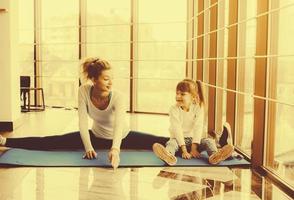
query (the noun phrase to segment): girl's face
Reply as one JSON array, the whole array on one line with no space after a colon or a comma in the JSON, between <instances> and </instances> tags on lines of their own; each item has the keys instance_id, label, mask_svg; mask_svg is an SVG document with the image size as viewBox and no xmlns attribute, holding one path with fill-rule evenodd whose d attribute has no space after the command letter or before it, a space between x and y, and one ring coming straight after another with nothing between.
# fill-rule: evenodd
<instances>
[{"instance_id":1,"label":"girl's face","mask_svg":"<svg viewBox=\"0 0 294 200\"><path fill-rule=\"evenodd\" d=\"M182 109L187 111L188 109L189 111L190 106L193 101L193 97L192 97L191 93L187 92L177 91L176 94L176 99L177 105L181 107Z\"/></svg>"},{"instance_id":2,"label":"girl's face","mask_svg":"<svg viewBox=\"0 0 294 200\"><path fill-rule=\"evenodd\" d=\"M103 96L103 94L107 95L109 94L112 88L112 81L113 77L112 72L111 70L103 70L98 79L96 79L92 80L94 85L94 88L100 91Z\"/></svg>"}]
</instances>

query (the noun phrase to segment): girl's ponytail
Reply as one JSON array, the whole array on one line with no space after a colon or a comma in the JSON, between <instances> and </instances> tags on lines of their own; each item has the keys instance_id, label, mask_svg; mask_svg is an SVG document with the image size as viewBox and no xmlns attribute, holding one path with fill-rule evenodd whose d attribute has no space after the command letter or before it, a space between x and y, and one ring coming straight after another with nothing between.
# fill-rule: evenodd
<instances>
[{"instance_id":1,"label":"girl's ponytail","mask_svg":"<svg viewBox=\"0 0 294 200\"><path fill-rule=\"evenodd\" d=\"M204 94L204 92L203 85L201 81L199 80L197 80L196 83L198 91L199 100L199 104L201 108L205 103Z\"/></svg>"}]
</instances>

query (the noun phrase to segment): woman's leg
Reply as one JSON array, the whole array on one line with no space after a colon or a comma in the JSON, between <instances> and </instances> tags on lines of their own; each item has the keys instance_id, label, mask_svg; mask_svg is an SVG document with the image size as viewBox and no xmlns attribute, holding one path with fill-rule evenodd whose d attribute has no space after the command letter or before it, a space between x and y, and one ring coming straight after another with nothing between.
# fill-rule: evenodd
<instances>
[{"instance_id":1,"label":"woman's leg","mask_svg":"<svg viewBox=\"0 0 294 200\"><path fill-rule=\"evenodd\" d=\"M109 150L111 148L112 144L112 140L110 139L105 139L96 137L91 131L92 130L88 131L92 134L90 134L91 138L91 142L94 149L107 149Z\"/></svg>"},{"instance_id":2,"label":"woman's leg","mask_svg":"<svg viewBox=\"0 0 294 200\"><path fill-rule=\"evenodd\" d=\"M42 150L63 149L84 149L83 144L79 132L74 132L66 134L50 136L40 137L33 137L13 138L6 138L6 142L5 147L19 148L37 150Z\"/></svg>"},{"instance_id":3,"label":"woman's leg","mask_svg":"<svg viewBox=\"0 0 294 200\"><path fill-rule=\"evenodd\" d=\"M130 131L126 137L122 140L121 149L137 149L152 150L152 145L155 143L159 143L163 145L167 144L166 143L169 139L168 137L164 137L158 136L153 135L135 131Z\"/></svg>"}]
</instances>

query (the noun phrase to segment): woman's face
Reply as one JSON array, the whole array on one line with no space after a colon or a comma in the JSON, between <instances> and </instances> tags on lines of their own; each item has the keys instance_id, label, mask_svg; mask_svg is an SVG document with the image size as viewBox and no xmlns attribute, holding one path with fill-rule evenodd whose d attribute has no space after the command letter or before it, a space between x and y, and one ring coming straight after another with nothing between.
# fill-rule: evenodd
<instances>
[{"instance_id":1,"label":"woman's face","mask_svg":"<svg viewBox=\"0 0 294 200\"><path fill-rule=\"evenodd\" d=\"M103 93L109 94L112 88L112 78L113 80L112 70L108 69L110 70L103 70L98 79L93 80L93 82L95 89L96 89Z\"/></svg>"}]
</instances>

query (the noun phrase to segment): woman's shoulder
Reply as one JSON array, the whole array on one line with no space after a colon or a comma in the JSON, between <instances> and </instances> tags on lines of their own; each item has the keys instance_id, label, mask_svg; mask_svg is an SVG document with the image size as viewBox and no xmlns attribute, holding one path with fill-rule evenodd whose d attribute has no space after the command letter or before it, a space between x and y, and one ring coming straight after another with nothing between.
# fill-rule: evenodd
<instances>
[{"instance_id":1,"label":"woman's shoulder","mask_svg":"<svg viewBox=\"0 0 294 200\"><path fill-rule=\"evenodd\" d=\"M84 84L80 86L78 92L81 97L86 98L90 95L90 91L92 86L91 84Z\"/></svg>"},{"instance_id":2,"label":"woman's shoulder","mask_svg":"<svg viewBox=\"0 0 294 200\"><path fill-rule=\"evenodd\" d=\"M91 84L84 84L79 87L79 91L84 92L85 92L89 91L92 86Z\"/></svg>"},{"instance_id":3,"label":"woman's shoulder","mask_svg":"<svg viewBox=\"0 0 294 200\"><path fill-rule=\"evenodd\" d=\"M112 97L115 99L124 100L126 95L122 92L117 90L112 90Z\"/></svg>"},{"instance_id":4,"label":"woman's shoulder","mask_svg":"<svg viewBox=\"0 0 294 200\"><path fill-rule=\"evenodd\" d=\"M116 90L112 90L111 95L112 101L111 99L112 104L126 104L126 96L123 92Z\"/></svg>"}]
</instances>

